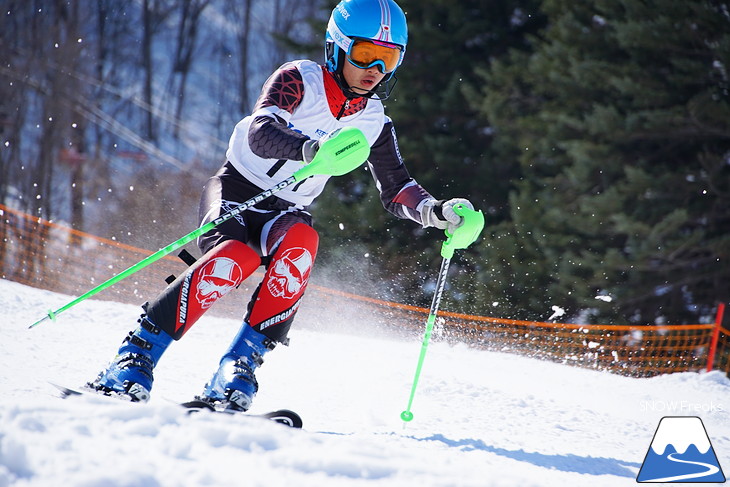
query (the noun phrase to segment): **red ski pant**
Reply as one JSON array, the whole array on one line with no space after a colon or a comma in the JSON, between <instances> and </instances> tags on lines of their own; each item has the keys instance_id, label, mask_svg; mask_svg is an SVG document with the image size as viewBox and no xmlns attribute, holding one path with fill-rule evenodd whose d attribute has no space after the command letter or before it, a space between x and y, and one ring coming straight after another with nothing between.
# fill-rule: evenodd
<instances>
[{"instance_id":1,"label":"red ski pant","mask_svg":"<svg viewBox=\"0 0 730 487\"><path fill-rule=\"evenodd\" d=\"M225 222L199 238L198 243L203 255L147 306L147 314L151 321L178 340L216 301L237 287L262 264L266 266L266 272L249 302L244 321L269 338L278 342L285 341L307 285L318 248L318 235L311 225L311 216L307 211L293 207L290 203L273 196ZM211 221L240 203L262 192L234 170L230 164L226 164L206 185L202 195L200 209L201 225Z\"/></svg>"}]
</instances>

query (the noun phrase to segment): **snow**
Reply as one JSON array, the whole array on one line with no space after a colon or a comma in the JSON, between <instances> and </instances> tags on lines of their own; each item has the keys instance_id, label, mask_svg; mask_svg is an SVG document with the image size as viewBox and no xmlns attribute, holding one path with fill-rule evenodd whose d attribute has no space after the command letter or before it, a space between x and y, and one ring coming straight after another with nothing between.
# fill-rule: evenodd
<instances>
[{"instance_id":1,"label":"snow","mask_svg":"<svg viewBox=\"0 0 730 487\"><path fill-rule=\"evenodd\" d=\"M562 308L558 306L553 305L551 308L553 312L549 318L548 317L548 321L550 321L561 317L565 315L565 310Z\"/></svg>"},{"instance_id":2,"label":"snow","mask_svg":"<svg viewBox=\"0 0 730 487\"><path fill-rule=\"evenodd\" d=\"M0 487L57 485L90 487L187 486L507 486L632 486L662 416L701 416L721 465L730 466L730 382L722 373L682 373L646 379L628 378L519 356L471 349L463 344L431 343L412 410L416 419L405 425L399 415L406 405L420 347L420 338L394 338L365 322L341 324L336 332L296 325L290 334L292 345L271 351L257 375L262 387L251 412L289 407L303 415L304 430L294 430L257 418L201 413L189 416L177 403L198 394L238 327L238 320L205 317L180 341L173 344L158 366L152 400L146 404L134 404L91 395L62 400L48 381L74 387L92 378L110 358L140 312L138 307L88 299L62 314L56 322L46 322L29 331L27 326L71 299L67 297L0 279Z\"/></svg>"}]
</instances>

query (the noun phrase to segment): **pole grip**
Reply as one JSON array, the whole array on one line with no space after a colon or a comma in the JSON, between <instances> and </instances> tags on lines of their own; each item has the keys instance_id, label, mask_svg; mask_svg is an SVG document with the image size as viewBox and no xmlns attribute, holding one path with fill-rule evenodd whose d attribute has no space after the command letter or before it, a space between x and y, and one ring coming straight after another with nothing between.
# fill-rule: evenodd
<instances>
[{"instance_id":1,"label":"pole grip","mask_svg":"<svg viewBox=\"0 0 730 487\"><path fill-rule=\"evenodd\" d=\"M479 236L482 231L485 224L484 214L480 211L474 210L463 204L454 205L454 212L463 218L463 223L451 233L446 229L446 238L442 245L441 252L442 257L448 259L452 258L455 250L468 248Z\"/></svg>"},{"instance_id":2,"label":"pole grip","mask_svg":"<svg viewBox=\"0 0 730 487\"><path fill-rule=\"evenodd\" d=\"M307 165L298 170L293 176L298 182L314 175L339 176L350 172L363 164L370 155L370 146L362 131L354 127L345 127L333 131L321 140L319 148L313 160Z\"/></svg>"}]
</instances>

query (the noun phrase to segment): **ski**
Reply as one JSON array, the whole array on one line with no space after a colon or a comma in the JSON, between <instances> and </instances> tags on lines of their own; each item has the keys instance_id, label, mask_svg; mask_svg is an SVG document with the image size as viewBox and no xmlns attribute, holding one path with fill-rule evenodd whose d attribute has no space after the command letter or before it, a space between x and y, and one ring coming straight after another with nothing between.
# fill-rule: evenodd
<instances>
[{"instance_id":1,"label":"ski","mask_svg":"<svg viewBox=\"0 0 730 487\"><path fill-rule=\"evenodd\" d=\"M188 410L189 414L202 411L235 415L240 414L251 417L266 419L292 428L301 429L303 425L303 420L298 414L290 410L284 409L263 413L256 414L228 409L217 409L212 403L198 399L179 404ZM123 394L108 393L85 388L74 389L54 383L49 383L60 391L61 398L65 398L90 394L94 394L132 402L131 398Z\"/></svg>"},{"instance_id":2,"label":"ski","mask_svg":"<svg viewBox=\"0 0 730 487\"><path fill-rule=\"evenodd\" d=\"M213 404L203 400L197 399L180 404L184 407L188 409L190 413L202 411L235 415L242 414L247 416L267 419L297 429L301 429L303 425L302 419L296 412L286 409L277 410L265 413L255 414L229 409L216 408Z\"/></svg>"},{"instance_id":3,"label":"ski","mask_svg":"<svg viewBox=\"0 0 730 487\"><path fill-rule=\"evenodd\" d=\"M77 389L74 389L51 382L51 385L58 389L63 399L74 396L79 396L89 394L94 394L94 395L110 397L121 400L131 402L135 401L128 395L111 392L106 392L97 390L83 386Z\"/></svg>"},{"instance_id":4,"label":"ski","mask_svg":"<svg viewBox=\"0 0 730 487\"><path fill-rule=\"evenodd\" d=\"M53 386L59 390L61 394L61 397L65 399L66 398L72 396L80 395L84 394L80 391L68 388L54 383L49 383Z\"/></svg>"}]
</instances>

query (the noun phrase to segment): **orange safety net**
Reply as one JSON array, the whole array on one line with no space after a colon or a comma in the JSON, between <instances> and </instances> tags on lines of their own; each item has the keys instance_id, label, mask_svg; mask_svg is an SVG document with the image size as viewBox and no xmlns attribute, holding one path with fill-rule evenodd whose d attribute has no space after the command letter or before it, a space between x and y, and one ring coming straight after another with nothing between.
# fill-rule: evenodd
<instances>
[{"instance_id":1,"label":"orange safety net","mask_svg":"<svg viewBox=\"0 0 730 487\"><path fill-rule=\"evenodd\" d=\"M541 359L627 375L643 377L675 372L704 370L707 366L710 350L715 351L712 368L730 372L730 332L719 323L669 326L621 326L534 322L470 315L440 310L432 340L467 343L472 346L494 351L522 354ZM72 296L80 295L141 260L152 252L74 230L0 205L0 274L2 278ZM358 311L374 321L388 323L401 329L421 331L429 309L380 300L310 283L308 294L320 314L333 313L339 317L346 308L350 317ZM183 272L187 266L176 257L168 256L97 294L95 298L139 305L159 292L166 277ZM219 316L242 318L247 298L231 294L216 303L211 312ZM262 276L257 274L241 286L248 295ZM717 340L716 347L712 348L713 332Z\"/></svg>"}]
</instances>

